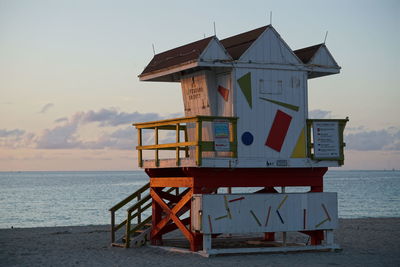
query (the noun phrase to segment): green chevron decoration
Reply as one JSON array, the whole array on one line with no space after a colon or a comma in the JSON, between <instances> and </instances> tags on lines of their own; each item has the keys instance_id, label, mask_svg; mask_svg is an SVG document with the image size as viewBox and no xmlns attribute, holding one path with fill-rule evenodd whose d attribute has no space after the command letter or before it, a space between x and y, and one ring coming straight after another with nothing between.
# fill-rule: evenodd
<instances>
[{"instance_id":1,"label":"green chevron decoration","mask_svg":"<svg viewBox=\"0 0 400 267\"><path fill-rule=\"evenodd\" d=\"M251 72L248 72L248 73L244 75L240 78L237 81L241 89L241 90L245 97L251 109L252 107L252 97L251 78Z\"/></svg>"},{"instance_id":2,"label":"green chevron decoration","mask_svg":"<svg viewBox=\"0 0 400 267\"><path fill-rule=\"evenodd\" d=\"M297 106L286 103L274 100L266 98L260 97L260 99L276 104L281 106L292 110L298 112L299 110L299 106Z\"/></svg>"}]
</instances>

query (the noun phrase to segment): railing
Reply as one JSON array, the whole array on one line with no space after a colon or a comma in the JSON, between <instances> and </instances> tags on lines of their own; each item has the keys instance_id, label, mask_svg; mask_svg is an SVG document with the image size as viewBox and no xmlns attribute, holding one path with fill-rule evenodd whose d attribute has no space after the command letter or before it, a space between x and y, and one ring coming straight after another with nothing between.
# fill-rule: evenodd
<instances>
[{"instance_id":1,"label":"railing","mask_svg":"<svg viewBox=\"0 0 400 267\"><path fill-rule=\"evenodd\" d=\"M148 183L142 187L135 192L124 199L115 205L111 208L109 210L111 214L111 241L114 245L116 240L115 234L118 230L125 226L126 226L125 239L128 240L131 226L131 220L137 217L137 225L142 224L142 212L149 208L151 206L151 202L146 205L147 206L142 207L142 205L150 199L150 195L148 194L142 198L142 193L149 189L149 183ZM127 219L115 226L115 213L120 209L130 202L135 199L136 198L138 202L134 205L137 211L136 213L132 215L132 211L133 211L132 207L128 209L127 214Z\"/></svg>"},{"instance_id":2,"label":"railing","mask_svg":"<svg viewBox=\"0 0 400 267\"><path fill-rule=\"evenodd\" d=\"M203 122L209 122L214 123L218 122L227 123L230 125L229 130L229 144L227 152L231 152L229 157L236 158L237 156L237 117L205 116L195 116L157 121L133 124L138 130L138 145L136 148L138 151L138 163L139 167L143 167L143 150L154 150L155 152L154 157L156 166L159 166L159 150L175 150L176 167L180 165L180 151L185 151L185 157L189 158L189 148L195 148L195 161L197 166L202 166L202 152L215 152L215 140L204 140L203 135ZM159 130L164 130L175 131L175 143L159 144ZM154 145L143 145L143 129L154 129ZM187 126L191 123L195 123L195 129L194 136L189 136ZM180 140L181 131L184 131L184 142Z\"/></svg>"},{"instance_id":3,"label":"railing","mask_svg":"<svg viewBox=\"0 0 400 267\"><path fill-rule=\"evenodd\" d=\"M111 242L113 246L117 246L129 248L130 246L131 235L143 228L150 223L152 217L150 216L142 220L142 213L149 209L152 205L151 197L148 191L149 189L149 182L135 192L124 199L109 209L111 216ZM117 225L115 223L115 213L120 209L135 199L138 201L127 209L127 218ZM116 232L125 226L125 234L119 239L123 241L116 244ZM170 187L166 192L169 193L175 190L177 196L179 193L178 188L174 188ZM132 220L137 218L137 224L132 227Z\"/></svg>"},{"instance_id":4,"label":"railing","mask_svg":"<svg viewBox=\"0 0 400 267\"><path fill-rule=\"evenodd\" d=\"M345 145L343 137L344 130L347 122L349 121L348 117L345 119L307 119L307 157L308 157L314 160L327 160L338 161L341 166L344 162L344 149ZM324 136L316 136L312 133L318 132L320 130L323 132ZM319 147L323 150L332 152L330 156L328 152L320 152L315 150L320 148ZM319 138L322 140L315 140ZM316 145L320 146L317 148ZM320 129L315 129L316 127Z\"/></svg>"}]
</instances>

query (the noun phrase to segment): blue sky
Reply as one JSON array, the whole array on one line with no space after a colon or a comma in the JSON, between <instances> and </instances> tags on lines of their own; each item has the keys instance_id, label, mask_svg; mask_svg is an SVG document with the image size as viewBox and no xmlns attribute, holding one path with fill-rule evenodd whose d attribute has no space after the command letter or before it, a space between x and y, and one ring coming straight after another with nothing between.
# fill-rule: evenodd
<instances>
[{"instance_id":1,"label":"blue sky","mask_svg":"<svg viewBox=\"0 0 400 267\"><path fill-rule=\"evenodd\" d=\"M269 12L273 11L272 24L293 50L322 42L328 30L327 46L343 70L340 74L309 80L309 109L319 116L334 118L350 117L346 135L347 146L345 169L383 169L400 168L400 87L399 25L400 1L248 1L244 2L222 1L106 1L99 0L61 1L26 0L14 1L0 0L0 170L127 170L136 168L135 135L130 123L177 116L183 111L179 84L139 82L137 77L153 56L152 43L158 53L212 34L214 21L219 39L269 24Z\"/></svg>"}]
</instances>

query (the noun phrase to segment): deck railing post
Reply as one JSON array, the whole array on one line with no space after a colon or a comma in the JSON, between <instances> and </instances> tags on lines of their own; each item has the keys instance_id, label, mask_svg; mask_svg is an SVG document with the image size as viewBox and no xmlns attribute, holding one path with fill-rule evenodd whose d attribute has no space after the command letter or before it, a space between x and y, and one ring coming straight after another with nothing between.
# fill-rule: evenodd
<instances>
[{"instance_id":1,"label":"deck railing post","mask_svg":"<svg viewBox=\"0 0 400 267\"><path fill-rule=\"evenodd\" d=\"M141 218L141 214L142 210L141 209L141 204L138 208L137 215L138 213L137 218L137 222L139 225L142 221ZM137 198L138 203L141 199L141 195L140 193L137 197Z\"/></svg>"},{"instance_id":2,"label":"deck railing post","mask_svg":"<svg viewBox=\"0 0 400 267\"><path fill-rule=\"evenodd\" d=\"M140 147L138 150L138 163L139 167L143 167L142 153L142 149ZM140 128L138 128L138 145L139 147L142 146L142 129Z\"/></svg>"},{"instance_id":3,"label":"deck railing post","mask_svg":"<svg viewBox=\"0 0 400 267\"><path fill-rule=\"evenodd\" d=\"M196 123L196 164L197 166L201 166L202 162L202 119L200 118L199 117Z\"/></svg>"},{"instance_id":4,"label":"deck railing post","mask_svg":"<svg viewBox=\"0 0 400 267\"><path fill-rule=\"evenodd\" d=\"M115 241L115 230L114 232L115 224L115 211L112 210L111 213L111 243L114 243Z\"/></svg>"},{"instance_id":5,"label":"deck railing post","mask_svg":"<svg viewBox=\"0 0 400 267\"><path fill-rule=\"evenodd\" d=\"M159 150L157 147L155 150L155 163L158 168L159 165ZM158 129L157 125L154 129L155 131L155 145L158 145L159 143Z\"/></svg>"},{"instance_id":6,"label":"deck railing post","mask_svg":"<svg viewBox=\"0 0 400 267\"><path fill-rule=\"evenodd\" d=\"M185 142L188 142L188 136L187 125L189 124L186 124L186 126L184 130L184 138ZM185 157L188 158L189 156L189 148L187 145L185 148Z\"/></svg>"},{"instance_id":7,"label":"deck railing post","mask_svg":"<svg viewBox=\"0 0 400 267\"><path fill-rule=\"evenodd\" d=\"M125 239L126 239L125 242L125 247L128 248L130 247L130 238L131 222L131 213L128 209L127 214L126 228Z\"/></svg>"},{"instance_id":8,"label":"deck railing post","mask_svg":"<svg viewBox=\"0 0 400 267\"><path fill-rule=\"evenodd\" d=\"M176 125L176 145L177 143L176 152L176 166L179 166L180 164L180 149L179 145L180 141L180 125L178 122Z\"/></svg>"}]
</instances>

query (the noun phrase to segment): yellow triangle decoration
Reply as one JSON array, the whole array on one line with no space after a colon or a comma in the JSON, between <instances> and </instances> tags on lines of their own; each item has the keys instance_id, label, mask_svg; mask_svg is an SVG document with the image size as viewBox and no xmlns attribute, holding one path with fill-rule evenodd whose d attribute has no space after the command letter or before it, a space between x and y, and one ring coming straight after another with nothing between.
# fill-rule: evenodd
<instances>
[{"instance_id":1,"label":"yellow triangle decoration","mask_svg":"<svg viewBox=\"0 0 400 267\"><path fill-rule=\"evenodd\" d=\"M303 128L299 136L295 147L292 153L291 158L305 158L307 157L306 152L306 143L305 132L305 128Z\"/></svg>"}]
</instances>

